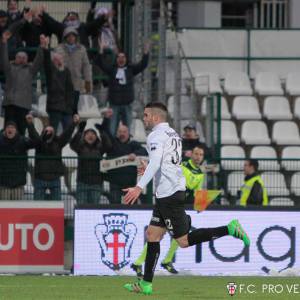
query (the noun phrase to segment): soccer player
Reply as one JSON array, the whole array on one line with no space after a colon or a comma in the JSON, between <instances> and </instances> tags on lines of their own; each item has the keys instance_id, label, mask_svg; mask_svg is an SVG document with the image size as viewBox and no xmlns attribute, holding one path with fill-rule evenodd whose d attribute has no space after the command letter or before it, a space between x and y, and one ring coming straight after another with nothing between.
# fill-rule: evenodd
<instances>
[{"instance_id":1,"label":"soccer player","mask_svg":"<svg viewBox=\"0 0 300 300\"><path fill-rule=\"evenodd\" d=\"M203 145L197 145L192 148L191 154L191 158L187 161L183 162L181 165L186 182L186 201L189 203L193 203L194 199L194 194L196 190L201 190L203 185L205 176L202 171L200 167L204 160L205 152ZM170 247L164 259L161 263L161 267L173 274L177 274L178 272L173 265L172 261L178 248L178 244L175 239L172 239ZM136 272L138 277L142 277L142 264L145 262L147 250L147 243L146 243L140 255L136 260L130 267Z\"/></svg>"},{"instance_id":2,"label":"soccer player","mask_svg":"<svg viewBox=\"0 0 300 300\"><path fill-rule=\"evenodd\" d=\"M191 218L186 213L184 208L185 200L185 181L180 164L182 149L180 136L171 128L167 122L167 109L164 104L156 102L147 104L144 111L144 124L147 129L153 129L147 139L147 148L149 155L149 163L143 175L135 187L124 189L126 193L124 200L126 204L134 204L139 197L144 187L154 178L156 194L156 203L153 210L153 215L147 230L147 240L148 244L145 265L145 270L143 279L131 284L125 284L124 288L130 291L145 294L152 294L152 282L156 265L160 252L160 241L168 229L171 236L176 240L180 247L184 248L225 236L230 235L242 240L246 246L250 246L250 241L247 235L237 220L232 220L228 225L214 228L203 228L190 231L191 225Z\"/></svg>"}]
</instances>

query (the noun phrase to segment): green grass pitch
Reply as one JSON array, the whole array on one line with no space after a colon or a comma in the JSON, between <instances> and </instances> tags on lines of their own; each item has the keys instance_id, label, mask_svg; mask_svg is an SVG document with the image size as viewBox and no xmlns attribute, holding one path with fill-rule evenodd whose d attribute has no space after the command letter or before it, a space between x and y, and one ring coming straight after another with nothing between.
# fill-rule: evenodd
<instances>
[{"instance_id":1,"label":"green grass pitch","mask_svg":"<svg viewBox=\"0 0 300 300\"><path fill-rule=\"evenodd\" d=\"M300 277L294 277L218 277L182 277L180 276L156 277L154 281L154 294L150 296L146 296L127 292L123 287L124 283L131 282L136 278L132 277L84 277L62 276L0 276L0 300L28 299L47 300L71 299L69 300L81 299L110 300L141 299L143 298L156 300L165 299L175 300L192 299L214 300L223 299L252 299L262 300L275 299L300 299ZM233 297L229 296L226 286L228 282L233 282L239 285L244 284L245 291L237 292ZM262 290L264 284L271 288L263 293ZM248 285L250 294L245 290Z\"/></svg>"}]
</instances>

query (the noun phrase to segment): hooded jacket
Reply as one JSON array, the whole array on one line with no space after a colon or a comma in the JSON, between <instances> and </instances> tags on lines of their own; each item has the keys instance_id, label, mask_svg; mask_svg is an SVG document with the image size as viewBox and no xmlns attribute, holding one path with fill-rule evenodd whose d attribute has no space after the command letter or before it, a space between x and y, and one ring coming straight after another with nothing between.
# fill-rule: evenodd
<instances>
[{"instance_id":1,"label":"hooded jacket","mask_svg":"<svg viewBox=\"0 0 300 300\"><path fill-rule=\"evenodd\" d=\"M34 172L36 180L37 179L48 181L54 180L64 175L64 167L62 161L62 149L69 141L75 128L75 124L73 123L59 136L54 135L51 139L45 139L45 132L44 130L39 138L39 142L36 147L35 166Z\"/></svg>"},{"instance_id":2,"label":"hooded jacket","mask_svg":"<svg viewBox=\"0 0 300 300\"><path fill-rule=\"evenodd\" d=\"M57 47L56 51L63 55L64 59L65 65L70 71L73 85L75 91L81 91L83 87L83 80L88 82L92 82L92 73L91 68L85 47L77 42L71 49L66 42L65 38L72 33L78 37L78 33L77 30L71 27L67 27L64 32L64 42Z\"/></svg>"},{"instance_id":3,"label":"hooded jacket","mask_svg":"<svg viewBox=\"0 0 300 300\"><path fill-rule=\"evenodd\" d=\"M128 105L134 101L134 77L143 71L147 67L148 63L149 56L148 54L144 54L141 61L135 64L127 64L124 68L125 75L126 79L126 83L122 85L118 78L117 80L118 67L116 64L112 65L108 65L104 62L103 55L100 53L96 59L96 64L109 76L108 83L108 99L110 104L117 105Z\"/></svg>"},{"instance_id":4,"label":"hooded jacket","mask_svg":"<svg viewBox=\"0 0 300 300\"><path fill-rule=\"evenodd\" d=\"M91 185L102 184L103 180L103 177L100 171L100 161L102 158L103 154L110 150L112 146L111 142L107 134L102 131L98 132L94 127L87 126L85 129L81 124L78 131L71 141L70 144L71 149L75 151L78 155L79 160L78 165L77 182ZM84 141L84 133L89 130L93 130L97 135L97 139L94 144L89 144Z\"/></svg>"},{"instance_id":5,"label":"hooded jacket","mask_svg":"<svg viewBox=\"0 0 300 300\"><path fill-rule=\"evenodd\" d=\"M8 139L4 134L4 130L0 134L0 187L15 188L26 184L26 175L28 168L27 154L27 150L35 147L39 143L39 138L34 128L33 124L28 125L29 138L22 136L17 133L13 139Z\"/></svg>"}]
</instances>

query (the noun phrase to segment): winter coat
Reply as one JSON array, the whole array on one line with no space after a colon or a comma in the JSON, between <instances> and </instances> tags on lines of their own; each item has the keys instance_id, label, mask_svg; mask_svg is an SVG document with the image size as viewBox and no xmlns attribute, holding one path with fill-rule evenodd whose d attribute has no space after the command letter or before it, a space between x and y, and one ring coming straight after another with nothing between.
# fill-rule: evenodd
<instances>
[{"instance_id":1,"label":"winter coat","mask_svg":"<svg viewBox=\"0 0 300 300\"><path fill-rule=\"evenodd\" d=\"M96 64L109 76L108 83L109 90L108 91L108 100L110 104L117 105L128 105L134 101L134 77L143 71L147 67L149 55L148 54L144 54L141 61L136 64L127 64L125 68L126 84L120 84L119 80L116 77L118 70L117 64L111 65L107 65L104 61L103 57L100 53L96 60Z\"/></svg>"},{"instance_id":2,"label":"winter coat","mask_svg":"<svg viewBox=\"0 0 300 300\"><path fill-rule=\"evenodd\" d=\"M13 105L18 107L23 108L30 110L32 103L32 82L34 78L39 70L42 64L43 58L43 53L40 47L32 64L21 65L17 65L14 63L10 63L8 57L7 44L3 44L1 41L0 46L0 59L2 59L3 69L6 78L6 82L3 106Z\"/></svg>"},{"instance_id":3,"label":"winter coat","mask_svg":"<svg viewBox=\"0 0 300 300\"><path fill-rule=\"evenodd\" d=\"M54 66L51 60L50 50L46 49L48 50L44 50L44 68L46 77L47 91L47 103L46 108L47 112L53 111L66 113L71 115L74 111L74 90L71 77L71 74L68 68L65 67L64 70L60 70Z\"/></svg>"}]
</instances>

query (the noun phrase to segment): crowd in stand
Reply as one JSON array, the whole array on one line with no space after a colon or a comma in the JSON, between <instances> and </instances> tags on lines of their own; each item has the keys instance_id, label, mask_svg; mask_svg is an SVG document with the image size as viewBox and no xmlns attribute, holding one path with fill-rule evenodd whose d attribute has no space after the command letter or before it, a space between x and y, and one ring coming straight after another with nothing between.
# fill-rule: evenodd
<instances>
[{"instance_id":1,"label":"crowd in stand","mask_svg":"<svg viewBox=\"0 0 300 300\"><path fill-rule=\"evenodd\" d=\"M129 62L127 55L119 49L117 36L112 23L113 12L105 8L96 8L96 1L91 1L91 6L85 23L80 20L78 13L69 11L62 22L56 20L42 7L33 7L30 1L26 1L24 9L19 11L17 0L7 1L7 11L0 10L0 62L2 102L4 121L4 127L0 134L0 200L23 200L28 171L30 171L34 188L34 200L62 200L61 177L67 174L62 157L62 149L68 144L78 156L78 161L75 197L78 203L98 203L103 193L103 181L110 182L110 192L108 198L110 203L121 203L122 188L135 185L137 178L137 166L127 165L121 168L112 169L105 173L100 171L100 160L105 156L111 159L127 156L129 162L138 162L140 156L145 157L148 153L143 146L131 138L130 131L132 116L132 104L134 100L134 78L146 68L148 63L149 43L145 44L143 56L138 64ZM110 109L106 110L102 124L93 124L81 119L77 112L80 93L92 93L94 72L106 75L105 84L108 88L107 102ZM38 72L44 75L45 81L47 120L43 120L44 128L39 135L34 125L34 118L31 112L36 88L33 83ZM184 157L190 159L194 146L200 144L194 126L186 126L183 141ZM35 161L33 170L28 169L28 149L35 149ZM54 34L59 42L55 49L50 49L51 38ZM99 49L90 55L89 48ZM57 132L61 123L62 132Z\"/></svg>"}]
</instances>

